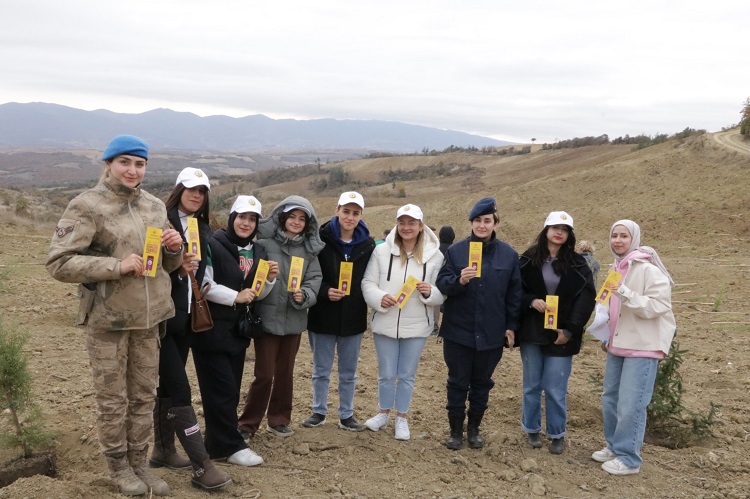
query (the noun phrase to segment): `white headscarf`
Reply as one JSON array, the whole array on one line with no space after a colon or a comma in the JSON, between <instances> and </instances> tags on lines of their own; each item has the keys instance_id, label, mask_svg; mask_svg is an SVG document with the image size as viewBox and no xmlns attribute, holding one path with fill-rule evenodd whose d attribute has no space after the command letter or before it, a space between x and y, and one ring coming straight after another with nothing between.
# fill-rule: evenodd
<instances>
[{"instance_id":1,"label":"white headscarf","mask_svg":"<svg viewBox=\"0 0 750 499\"><path fill-rule=\"evenodd\" d=\"M637 250L646 254L651 257L651 262L661 270L669 279L671 284L674 286L674 281L664 265L655 249L649 246L641 246L641 232L640 227L635 221L624 219L616 222L611 226L610 233L610 240L615 227L619 225L624 226L629 232L632 238L630 246L624 255L617 255L610 246L611 251L615 258L616 263L620 261L632 252Z\"/></svg>"}]
</instances>

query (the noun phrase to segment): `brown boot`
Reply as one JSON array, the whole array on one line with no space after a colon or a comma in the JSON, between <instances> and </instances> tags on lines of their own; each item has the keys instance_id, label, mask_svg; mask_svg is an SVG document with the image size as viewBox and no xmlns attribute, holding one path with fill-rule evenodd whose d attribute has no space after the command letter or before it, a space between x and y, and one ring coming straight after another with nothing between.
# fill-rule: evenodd
<instances>
[{"instance_id":1,"label":"brown boot","mask_svg":"<svg viewBox=\"0 0 750 499\"><path fill-rule=\"evenodd\" d=\"M179 454L176 449L174 440L175 432L173 423L169 416L169 410L171 407L171 399L167 398L157 398L155 403L153 412L154 426L154 444L149 463L150 466L155 468L164 467L175 470L191 469L191 463L189 459Z\"/></svg>"},{"instance_id":2,"label":"brown boot","mask_svg":"<svg viewBox=\"0 0 750 499\"><path fill-rule=\"evenodd\" d=\"M119 493L126 496L134 496L143 495L148 492L148 487L134 472L129 463L125 453L120 453L107 456L105 456L110 474L110 479L113 485L117 487Z\"/></svg>"},{"instance_id":3,"label":"brown boot","mask_svg":"<svg viewBox=\"0 0 750 499\"><path fill-rule=\"evenodd\" d=\"M204 445L199 426L192 406L171 407L170 416L174 423L175 433L189 456L193 469L192 484L196 487L211 491L219 490L232 483L230 476L217 468L210 459Z\"/></svg>"},{"instance_id":4,"label":"brown boot","mask_svg":"<svg viewBox=\"0 0 750 499\"><path fill-rule=\"evenodd\" d=\"M147 446L140 450L134 450L132 449L128 451L128 459L135 475L150 489L153 495L158 496L168 496L171 492L167 483L160 478L152 474L146 463L146 458L148 450Z\"/></svg>"}]
</instances>

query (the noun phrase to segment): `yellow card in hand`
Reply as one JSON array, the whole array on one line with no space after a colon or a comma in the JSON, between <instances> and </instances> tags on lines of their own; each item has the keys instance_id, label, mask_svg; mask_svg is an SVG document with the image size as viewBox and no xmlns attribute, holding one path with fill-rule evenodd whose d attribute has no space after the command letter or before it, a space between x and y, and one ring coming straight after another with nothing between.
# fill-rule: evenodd
<instances>
[{"instance_id":1,"label":"yellow card in hand","mask_svg":"<svg viewBox=\"0 0 750 499\"><path fill-rule=\"evenodd\" d=\"M142 275L148 277L155 277L161 248L161 243L162 229L151 227L147 227L143 255L144 266Z\"/></svg>"},{"instance_id":2,"label":"yellow card in hand","mask_svg":"<svg viewBox=\"0 0 750 499\"><path fill-rule=\"evenodd\" d=\"M396 298L397 304L400 309L403 309L406 303L415 290L418 283L418 279L412 276L409 276L403 285Z\"/></svg>"},{"instance_id":3,"label":"yellow card in hand","mask_svg":"<svg viewBox=\"0 0 750 499\"><path fill-rule=\"evenodd\" d=\"M256 273L253 280L253 288L256 292L256 296L261 293L268 276L269 270L269 265L267 261L262 259L258 261Z\"/></svg>"},{"instance_id":4,"label":"yellow card in hand","mask_svg":"<svg viewBox=\"0 0 750 499\"><path fill-rule=\"evenodd\" d=\"M557 325L558 307L559 297L555 295L546 295L545 301L548 309L545 312L545 316L544 318L545 322L544 329L557 329Z\"/></svg>"},{"instance_id":5,"label":"yellow card in hand","mask_svg":"<svg viewBox=\"0 0 750 499\"><path fill-rule=\"evenodd\" d=\"M188 248L190 253L193 253L197 256L193 259L201 260L200 239L197 219L194 217L187 217L187 236Z\"/></svg>"},{"instance_id":6,"label":"yellow card in hand","mask_svg":"<svg viewBox=\"0 0 750 499\"><path fill-rule=\"evenodd\" d=\"M597 295L596 301L603 305L607 304L611 296L610 287L619 284L622 278L622 274L612 269L607 276L599 291Z\"/></svg>"},{"instance_id":7,"label":"yellow card in hand","mask_svg":"<svg viewBox=\"0 0 750 499\"><path fill-rule=\"evenodd\" d=\"M345 295L349 296L352 278L353 270L353 262L341 262L340 267L340 273L338 289L345 292Z\"/></svg>"},{"instance_id":8,"label":"yellow card in hand","mask_svg":"<svg viewBox=\"0 0 750 499\"><path fill-rule=\"evenodd\" d=\"M295 291L298 289L300 289L304 264L304 258L292 256L288 281L288 286L287 291Z\"/></svg>"},{"instance_id":9,"label":"yellow card in hand","mask_svg":"<svg viewBox=\"0 0 750 499\"><path fill-rule=\"evenodd\" d=\"M481 277L482 259L482 242L470 242L469 255L469 266L477 270L476 277Z\"/></svg>"}]
</instances>

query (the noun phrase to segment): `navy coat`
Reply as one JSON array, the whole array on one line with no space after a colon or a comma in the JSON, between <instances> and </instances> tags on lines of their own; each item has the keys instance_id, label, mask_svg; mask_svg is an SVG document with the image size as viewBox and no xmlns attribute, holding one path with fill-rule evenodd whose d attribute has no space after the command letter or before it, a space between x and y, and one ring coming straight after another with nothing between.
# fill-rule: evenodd
<instances>
[{"instance_id":1,"label":"navy coat","mask_svg":"<svg viewBox=\"0 0 750 499\"><path fill-rule=\"evenodd\" d=\"M517 331L519 327L522 290L518 256L517 252L509 245L496 239L493 232L492 240L483 243L482 260L482 277L471 279L465 287L459 281L461 270L468 265L470 241L480 241L472 235L450 246L446 252L444 264L439 273L436 284L441 293L446 296L443 319L440 329L440 337L479 351L502 348L505 342L505 330Z\"/></svg>"}]
</instances>

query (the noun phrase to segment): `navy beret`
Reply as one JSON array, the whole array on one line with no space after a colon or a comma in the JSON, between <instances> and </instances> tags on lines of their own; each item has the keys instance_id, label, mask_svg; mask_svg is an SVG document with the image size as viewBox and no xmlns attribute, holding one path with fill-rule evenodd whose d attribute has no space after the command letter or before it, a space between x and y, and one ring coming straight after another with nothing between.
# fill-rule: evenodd
<instances>
[{"instance_id":1,"label":"navy beret","mask_svg":"<svg viewBox=\"0 0 750 499\"><path fill-rule=\"evenodd\" d=\"M102 161L108 161L120 155L130 155L140 157L147 160L148 158L148 146L145 141L137 137L130 135L118 135L111 140L107 146L102 156Z\"/></svg>"},{"instance_id":2,"label":"navy beret","mask_svg":"<svg viewBox=\"0 0 750 499\"><path fill-rule=\"evenodd\" d=\"M474 206L471 211L469 215L469 221L471 221L475 218L480 216L489 214L493 214L497 212L496 203L495 199L487 197L479 200Z\"/></svg>"}]
</instances>

